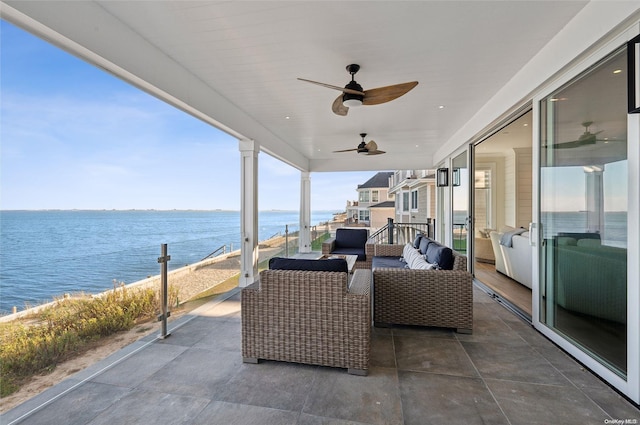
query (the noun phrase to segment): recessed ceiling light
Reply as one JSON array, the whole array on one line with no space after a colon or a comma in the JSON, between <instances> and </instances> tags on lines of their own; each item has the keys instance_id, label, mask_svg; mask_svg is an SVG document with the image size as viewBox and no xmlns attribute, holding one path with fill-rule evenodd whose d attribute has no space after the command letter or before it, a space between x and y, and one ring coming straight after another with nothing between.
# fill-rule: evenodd
<instances>
[{"instance_id":1,"label":"recessed ceiling light","mask_svg":"<svg viewBox=\"0 0 640 425\"><path fill-rule=\"evenodd\" d=\"M528 123L524 123L523 125L524 127L528 127L529 124Z\"/></svg>"},{"instance_id":2,"label":"recessed ceiling light","mask_svg":"<svg viewBox=\"0 0 640 425\"><path fill-rule=\"evenodd\" d=\"M443 105L439 105L438 107L439 109L443 109L446 107Z\"/></svg>"},{"instance_id":3,"label":"recessed ceiling light","mask_svg":"<svg viewBox=\"0 0 640 425\"><path fill-rule=\"evenodd\" d=\"M613 74L617 74L622 73L622 69L617 69L613 71Z\"/></svg>"},{"instance_id":4,"label":"recessed ceiling light","mask_svg":"<svg viewBox=\"0 0 640 425\"><path fill-rule=\"evenodd\" d=\"M289 120L290 118L290 116L286 116L285 119Z\"/></svg>"}]
</instances>

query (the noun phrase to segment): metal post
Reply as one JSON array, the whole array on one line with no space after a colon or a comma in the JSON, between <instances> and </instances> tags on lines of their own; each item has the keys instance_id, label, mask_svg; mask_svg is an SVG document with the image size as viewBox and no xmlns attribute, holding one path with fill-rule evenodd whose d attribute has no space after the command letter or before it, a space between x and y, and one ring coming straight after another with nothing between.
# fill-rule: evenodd
<instances>
[{"instance_id":1,"label":"metal post","mask_svg":"<svg viewBox=\"0 0 640 425\"><path fill-rule=\"evenodd\" d=\"M288 226L289 225L285 224L285 257L289 257L288 236Z\"/></svg>"},{"instance_id":2,"label":"metal post","mask_svg":"<svg viewBox=\"0 0 640 425\"><path fill-rule=\"evenodd\" d=\"M161 255L158 259L158 261L161 265L161 313L158 317L158 321L162 321L161 328L161 335L159 335L159 339L164 339L170 336L167 330L167 320L170 315L170 311L168 309L168 293L167 270L167 262L172 258L167 253L167 244L161 244Z\"/></svg>"},{"instance_id":3,"label":"metal post","mask_svg":"<svg viewBox=\"0 0 640 425\"><path fill-rule=\"evenodd\" d=\"M390 244L394 244L394 235L393 237L394 229L394 225L393 218L388 217L388 243Z\"/></svg>"}]
</instances>

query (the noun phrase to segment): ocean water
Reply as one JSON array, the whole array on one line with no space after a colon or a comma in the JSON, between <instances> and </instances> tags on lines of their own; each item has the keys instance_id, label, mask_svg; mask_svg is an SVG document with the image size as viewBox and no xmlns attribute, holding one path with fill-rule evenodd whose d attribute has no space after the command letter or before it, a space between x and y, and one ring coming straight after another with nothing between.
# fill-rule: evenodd
<instances>
[{"instance_id":1,"label":"ocean water","mask_svg":"<svg viewBox=\"0 0 640 425\"><path fill-rule=\"evenodd\" d=\"M160 266L157 262L162 244L167 243L171 259L168 264L169 270L195 263L223 245L228 250L240 248L240 214L236 211L74 211L0 211L0 314L8 314L14 305L22 309L26 306L51 301L54 296L79 292L98 293L113 287L113 281L131 283L160 273ZM259 213L259 239L263 240L284 233L286 224L290 232L298 230L298 211L265 211ZM334 212L330 211L312 211L311 224L317 224L331 220Z\"/></svg>"},{"instance_id":2,"label":"ocean water","mask_svg":"<svg viewBox=\"0 0 640 425\"><path fill-rule=\"evenodd\" d=\"M583 211L577 211L575 212L543 212L541 217L542 221L545 225L544 230L544 237L548 239L559 232L584 232L587 227L587 212ZM604 227L602 237L603 243L613 246L626 247L627 241L627 212L605 212L604 219ZM459 224L464 224L467 215L467 211L454 211L453 218L454 223Z\"/></svg>"}]
</instances>

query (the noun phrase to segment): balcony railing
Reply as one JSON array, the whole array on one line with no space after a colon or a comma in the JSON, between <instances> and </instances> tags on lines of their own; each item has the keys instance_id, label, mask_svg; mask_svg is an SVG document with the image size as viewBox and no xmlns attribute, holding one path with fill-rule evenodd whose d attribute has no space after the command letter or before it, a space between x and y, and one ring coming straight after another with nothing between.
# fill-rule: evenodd
<instances>
[{"instance_id":1,"label":"balcony railing","mask_svg":"<svg viewBox=\"0 0 640 425\"><path fill-rule=\"evenodd\" d=\"M408 242L412 243L418 234L424 234L431 238L435 238L435 220L428 218L426 223L394 223L393 219L389 219L387 225L377 231L370 236L369 243L380 244L404 244Z\"/></svg>"}]
</instances>

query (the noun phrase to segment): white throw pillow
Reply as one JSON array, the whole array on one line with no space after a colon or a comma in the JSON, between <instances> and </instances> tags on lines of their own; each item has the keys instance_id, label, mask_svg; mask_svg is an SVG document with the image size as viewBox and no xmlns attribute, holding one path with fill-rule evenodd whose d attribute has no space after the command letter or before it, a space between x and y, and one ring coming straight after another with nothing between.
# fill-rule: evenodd
<instances>
[{"instance_id":1,"label":"white throw pillow","mask_svg":"<svg viewBox=\"0 0 640 425\"><path fill-rule=\"evenodd\" d=\"M406 262L407 262L411 255L411 251L416 251L410 243L406 243L404 247L402 256L405 261Z\"/></svg>"},{"instance_id":2,"label":"white throw pillow","mask_svg":"<svg viewBox=\"0 0 640 425\"><path fill-rule=\"evenodd\" d=\"M425 260L423 256L419 256L415 258L414 258L410 264L410 268L416 270L429 270L435 268L435 265L429 263Z\"/></svg>"},{"instance_id":3,"label":"white throw pillow","mask_svg":"<svg viewBox=\"0 0 640 425\"><path fill-rule=\"evenodd\" d=\"M411 246L413 245L407 244L403 252L403 256L407 264L410 268L413 261L416 257L420 257L420 252ZM409 248L406 247L408 246Z\"/></svg>"}]
</instances>

